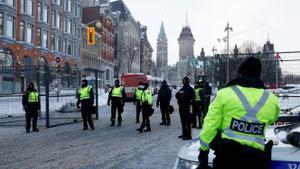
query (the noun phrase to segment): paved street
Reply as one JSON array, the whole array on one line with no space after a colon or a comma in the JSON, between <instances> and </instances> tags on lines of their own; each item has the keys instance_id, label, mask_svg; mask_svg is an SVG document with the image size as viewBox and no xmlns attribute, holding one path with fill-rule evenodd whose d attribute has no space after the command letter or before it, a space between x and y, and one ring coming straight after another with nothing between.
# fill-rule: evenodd
<instances>
[{"instance_id":1,"label":"paved street","mask_svg":"<svg viewBox=\"0 0 300 169\"><path fill-rule=\"evenodd\" d=\"M135 129L141 124L135 124L135 113L133 103L127 103L125 110L125 121L122 127L110 127L109 114L110 110L108 106L100 106L100 120L95 121L96 130L81 131L83 124L79 123L46 129L40 128L40 133L34 133L26 134L24 128L14 127L10 128L6 127L0 127L0 168L44 168L67 168L90 169L98 168L105 169L167 169L172 168L176 158L177 153L182 146L189 142L177 139L177 136L181 134L181 128L177 105L173 96L173 104L176 109L171 118L172 126L159 126L161 120L160 111L157 109L151 118L152 132L139 134ZM194 130L194 135L198 131Z\"/></svg>"}]
</instances>

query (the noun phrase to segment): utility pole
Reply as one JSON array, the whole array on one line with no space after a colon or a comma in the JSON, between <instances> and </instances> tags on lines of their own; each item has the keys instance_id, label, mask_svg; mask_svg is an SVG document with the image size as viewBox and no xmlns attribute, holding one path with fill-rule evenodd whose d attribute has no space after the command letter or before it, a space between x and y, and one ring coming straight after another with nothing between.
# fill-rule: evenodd
<instances>
[{"instance_id":1,"label":"utility pole","mask_svg":"<svg viewBox=\"0 0 300 169\"><path fill-rule=\"evenodd\" d=\"M226 54L227 52L227 56L226 61L227 59L226 68L226 83L230 82L229 81L229 53L230 55L229 51L230 53L229 48L229 32L234 30L233 29L233 28L229 26L229 22L228 21L226 28L225 26L225 30L223 31L227 32L226 40L227 44L227 49Z\"/></svg>"}]
</instances>

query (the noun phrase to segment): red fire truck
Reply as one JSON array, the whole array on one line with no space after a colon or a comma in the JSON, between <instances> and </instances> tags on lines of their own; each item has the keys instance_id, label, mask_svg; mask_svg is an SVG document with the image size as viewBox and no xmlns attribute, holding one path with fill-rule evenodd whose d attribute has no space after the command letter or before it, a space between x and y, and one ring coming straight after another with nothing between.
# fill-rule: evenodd
<instances>
[{"instance_id":1,"label":"red fire truck","mask_svg":"<svg viewBox=\"0 0 300 169\"><path fill-rule=\"evenodd\" d=\"M149 89L153 92L151 93L157 94L161 83L164 80L161 78L155 77L142 73L126 73L128 74L123 74L121 77L121 83L125 88L127 99L133 99L134 97L134 92L137 87L139 82L148 82L149 86Z\"/></svg>"}]
</instances>

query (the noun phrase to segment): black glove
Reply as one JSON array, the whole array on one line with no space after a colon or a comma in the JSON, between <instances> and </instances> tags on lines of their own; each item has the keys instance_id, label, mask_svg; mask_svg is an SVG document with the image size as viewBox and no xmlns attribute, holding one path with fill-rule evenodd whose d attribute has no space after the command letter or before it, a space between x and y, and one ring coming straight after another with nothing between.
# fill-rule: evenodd
<instances>
[{"instance_id":1,"label":"black glove","mask_svg":"<svg viewBox=\"0 0 300 169\"><path fill-rule=\"evenodd\" d=\"M110 106L110 102L107 102L107 105Z\"/></svg>"},{"instance_id":2,"label":"black glove","mask_svg":"<svg viewBox=\"0 0 300 169\"><path fill-rule=\"evenodd\" d=\"M133 104L136 105L136 102L134 100Z\"/></svg>"},{"instance_id":3,"label":"black glove","mask_svg":"<svg viewBox=\"0 0 300 169\"><path fill-rule=\"evenodd\" d=\"M77 102L77 109L80 109L80 104L81 103Z\"/></svg>"},{"instance_id":4,"label":"black glove","mask_svg":"<svg viewBox=\"0 0 300 169\"><path fill-rule=\"evenodd\" d=\"M159 107L159 102L156 102L156 107Z\"/></svg>"},{"instance_id":5,"label":"black glove","mask_svg":"<svg viewBox=\"0 0 300 169\"><path fill-rule=\"evenodd\" d=\"M208 169L208 158L209 150L205 151L204 150L200 150L199 157L198 155L199 167L198 165L197 169Z\"/></svg>"}]
</instances>

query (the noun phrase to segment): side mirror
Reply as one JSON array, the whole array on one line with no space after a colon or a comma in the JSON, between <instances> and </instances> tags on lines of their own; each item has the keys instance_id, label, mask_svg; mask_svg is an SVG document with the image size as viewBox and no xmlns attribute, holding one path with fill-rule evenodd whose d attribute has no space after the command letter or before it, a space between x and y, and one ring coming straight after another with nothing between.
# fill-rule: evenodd
<instances>
[{"instance_id":1,"label":"side mirror","mask_svg":"<svg viewBox=\"0 0 300 169\"><path fill-rule=\"evenodd\" d=\"M300 124L299 124L289 132L286 138L289 143L294 146L300 148Z\"/></svg>"}]
</instances>

